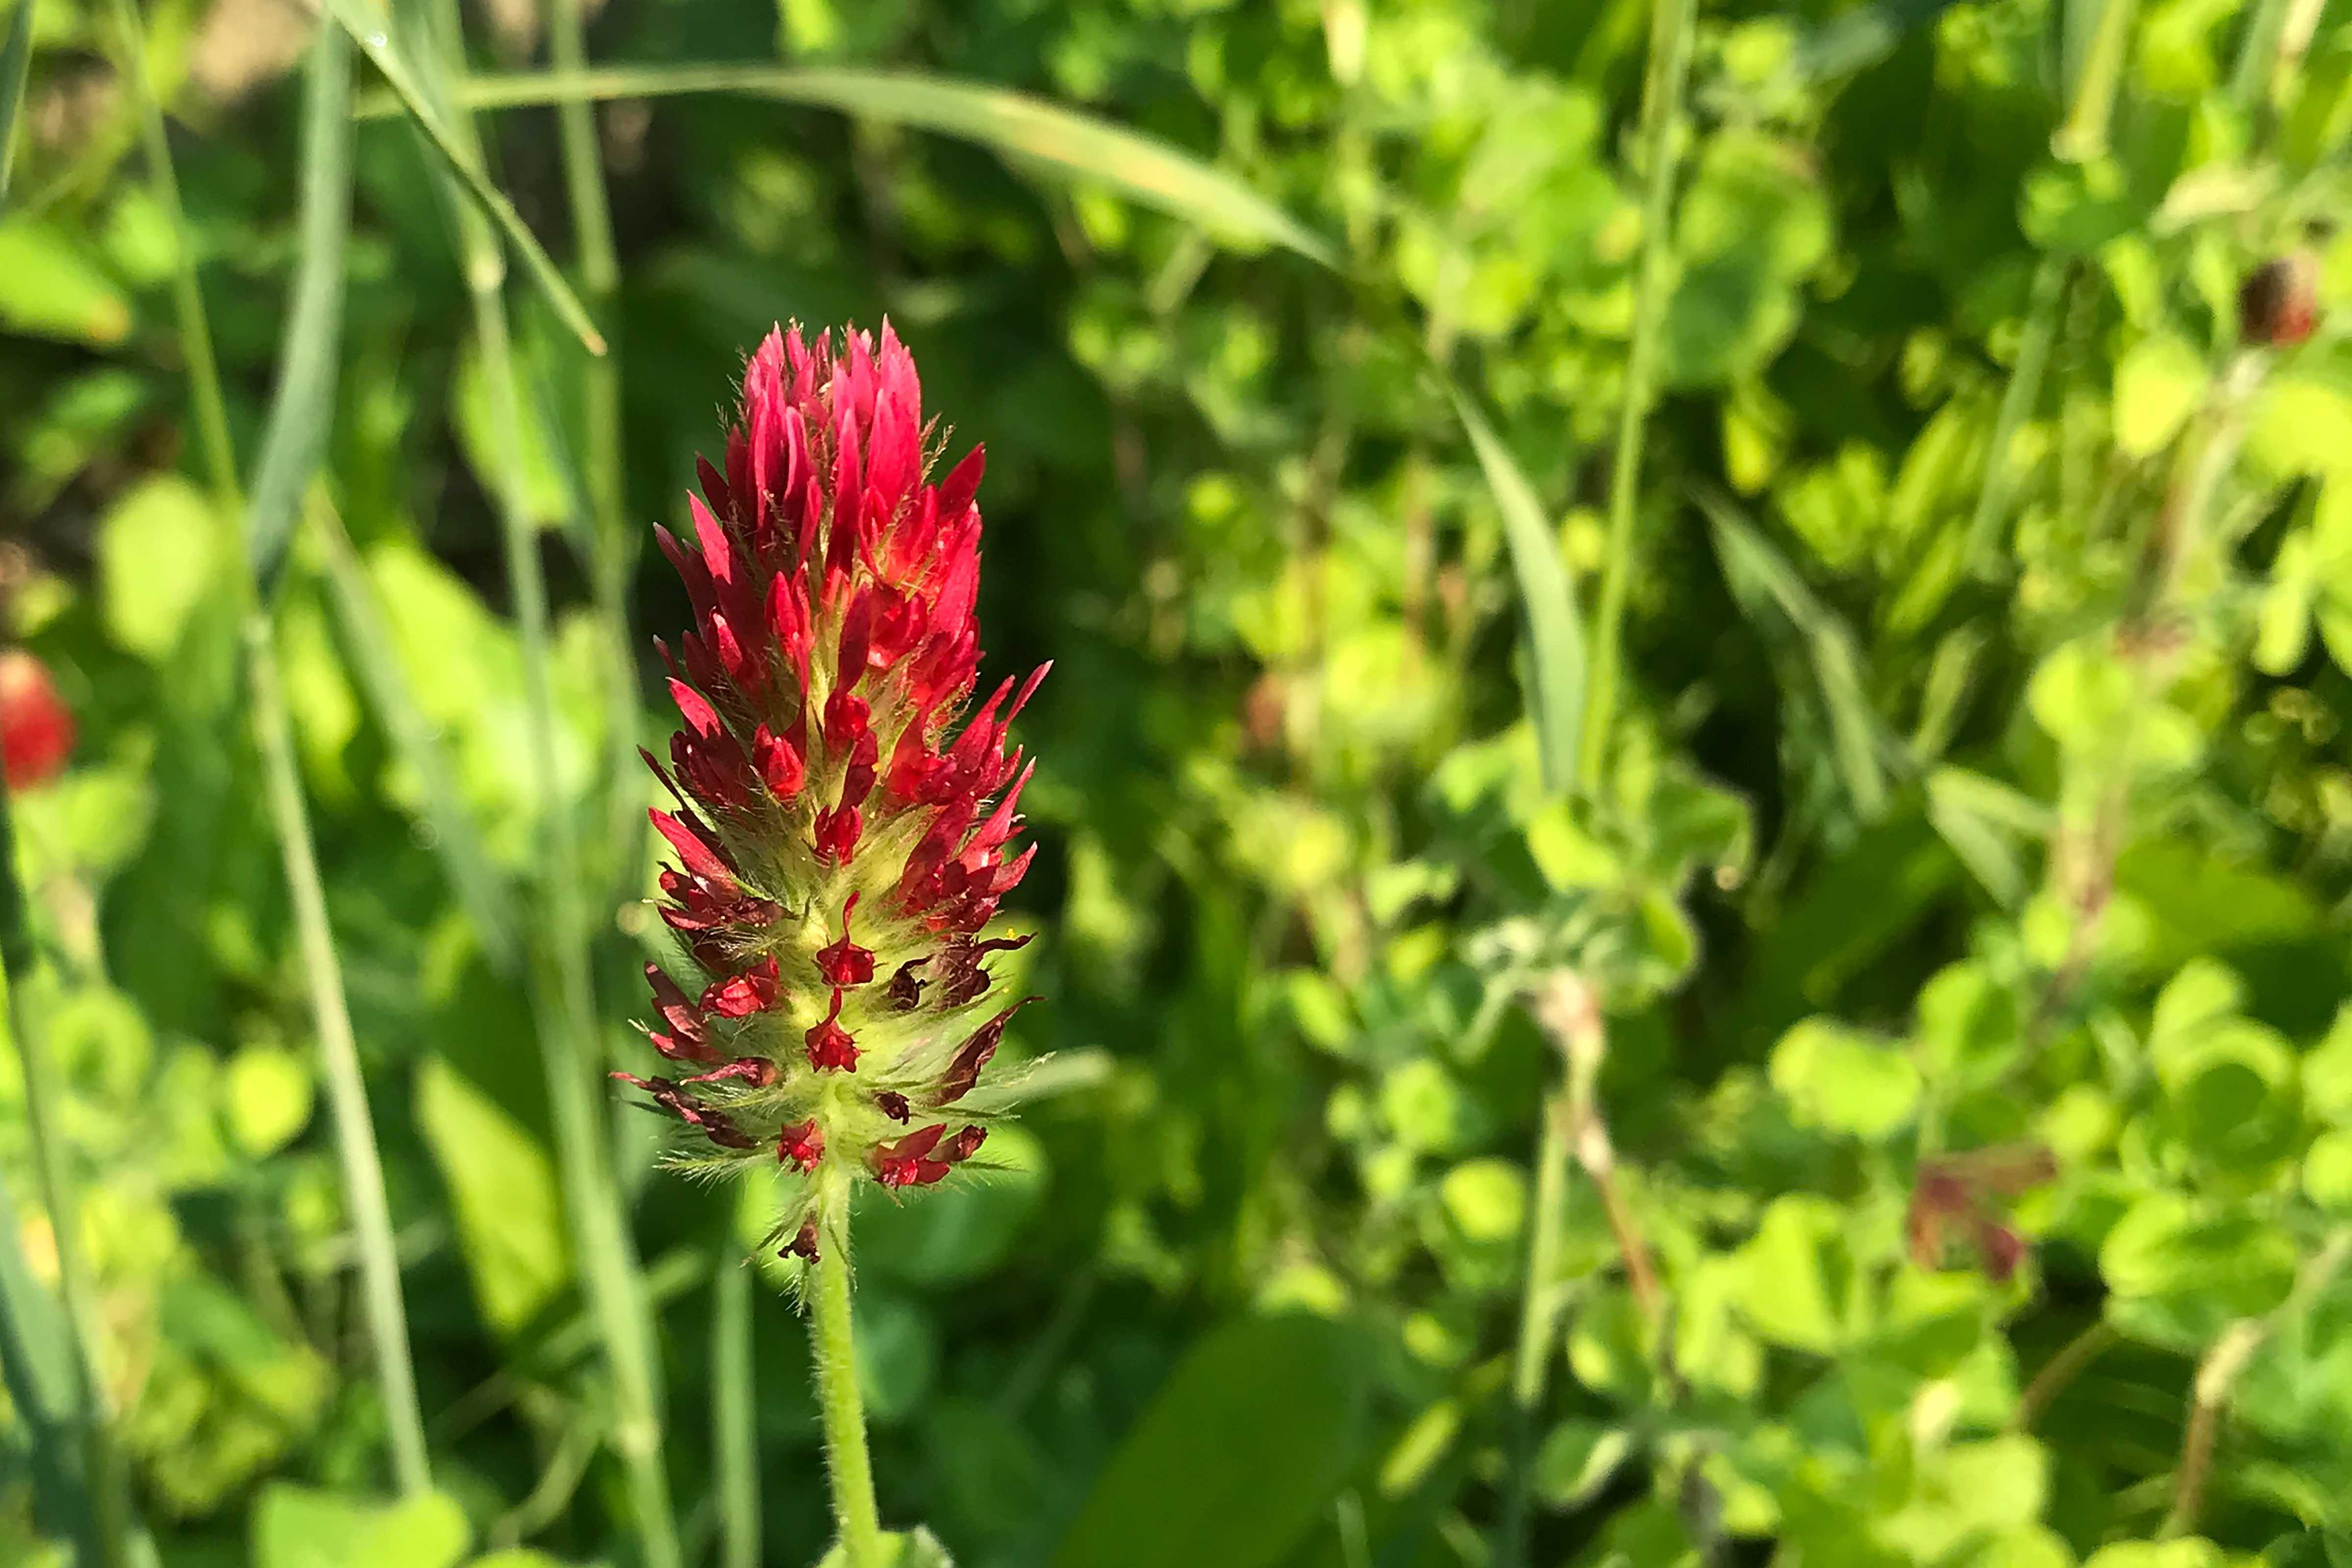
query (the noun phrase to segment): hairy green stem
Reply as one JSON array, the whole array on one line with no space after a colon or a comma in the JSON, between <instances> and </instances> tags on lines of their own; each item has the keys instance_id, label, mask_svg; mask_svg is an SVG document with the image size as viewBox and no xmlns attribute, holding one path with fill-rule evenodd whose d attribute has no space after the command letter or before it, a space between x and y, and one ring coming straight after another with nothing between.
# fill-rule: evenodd
<instances>
[{"instance_id":1,"label":"hairy green stem","mask_svg":"<svg viewBox=\"0 0 2352 1568\"><path fill-rule=\"evenodd\" d=\"M1535 1198L1529 1229L1528 1256L1513 1366L1513 1447L1504 1499L1498 1560L1507 1568L1527 1560L1529 1498L1536 1435L1547 1386L1561 1300L1561 1285L1557 1278L1571 1158L1567 1097L1562 1090L1548 1098L1542 1109Z\"/></svg>"},{"instance_id":2,"label":"hairy green stem","mask_svg":"<svg viewBox=\"0 0 2352 1568\"><path fill-rule=\"evenodd\" d=\"M357 1236L362 1303L389 1423L395 1481L403 1494L419 1494L432 1488L427 1447L413 1364L397 1258L381 1160L303 795L270 622L258 609L246 619L246 635L256 730L317 1027L345 1184Z\"/></svg>"},{"instance_id":3,"label":"hairy green stem","mask_svg":"<svg viewBox=\"0 0 2352 1568\"><path fill-rule=\"evenodd\" d=\"M682 1562L663 1453L659 1385L650 1313L622 1197L616 1188L599 1095L597 1010L576 870L578 846L560 773L546 578L520 464L501 463L493 486L519 626L526 683L526 740L540 816L538 868L546 962L529 966L566 1208L613 1383L615 1414L614 1442L627 1476L639 1545L649 1568L677 1568ZM477 210L450 193L487 385L495 449L507 455L520 451L520 411L515 357L504 298L505 264L496 233ZM439 86L465 75L461 25L453 2L438 10ZM470 115L459 114L449 124L462 152L478 162L481 153Z\"/></svg>"},{"instance_id":4,"label":"hairy green stem","mask_svg":"<svg viewBox=\"0 0 2352 1568\"><path fill-rule=\"evenodd\" d=\"M753 1341L753 1279L751 1266L723 1246L715 1270L715 1318L712 1363L714 1447L717 1459L721 1568L761 1568L762 1526L758 1479L758 1447Z\"/></svg>"},{"instance_id":5,"label":"hairy green stem","mask_svg":"<svg viewBox=\"0 0 2352 1568\"><path fill-rule=\"evenodd\" d=\"M1634 315L1611 481L1607 542L1595 620L1578 775L1587 789L1599 788L1615 717L1623 657L1621 642L1647 420L1654 395L1667 302L1673 197L1684 132L1683 100L1691 50L1696 0L1655 0L1642 112L1642 137L1646 157L1641 248L1637 264Z\"/></svg>"},{"instance_id":6,"label":"hairy green stem","mask_svg":"<svg viewBox=\"0 0 2352 1568\"><path fill-rule=\"evenodd\" d=\"M824 1228L811 1300L811 1326L817 1386L837 1535L848 1568L883 1568L883 1542L855 1357L850 1262L848 1255L847 1182L832 1182L825 1201L833 1218Z\"/></svg>"}]
</instances>

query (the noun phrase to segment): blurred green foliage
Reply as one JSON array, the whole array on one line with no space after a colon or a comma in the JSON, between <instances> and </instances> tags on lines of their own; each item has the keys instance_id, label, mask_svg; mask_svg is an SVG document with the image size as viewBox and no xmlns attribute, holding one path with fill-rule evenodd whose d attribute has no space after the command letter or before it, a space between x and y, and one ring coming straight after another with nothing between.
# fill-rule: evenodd
<instances>
[{"instance_id":1,"label":"blurred green foliage","mask_svg":"<svg viewBox=\"0 0 2352 1568\"><path fill-rule=\"evenodd\" d=\"M590 30L598 64L758 63L920 69L1024 90L1192 153L1295 217L1321 265L1009 132L687 93L604 105L597 126L621 243L620 355L629 518L678 516L743 351L771 321L890 317L914 347L954 445L989 446L990 666L1056 671L1024 721L1045 847L1017 901L1034 1007L1012 1027L1053 1090L990 1184L860 1213L860 1352L886 1517L971 1563L1295 1568L1513 1562L1502 1519L1529 1496L1533 1563L2215 1568L2352 1563L2352 25L2340 5L2042 0L1704 6L1693 61L1631 580L1627 694L1608 752L1572 798L1547 791L1516 502L1481 456L1516 459L1588 613L1634 318L1647 7L1629 0L608 0ZM680 624L683 595L647 569L621 606L598 597L582 349L520 274L519 442L501 440L435 165L397 118L363 120L329 472L296 535L276 619L388 1183L439 1491L393 1505L352 1241L238 674L231 521L191 479L185 363L169 298L178 246L197 247L239 448L250 454L278 354L293 245L294 81L307 25L268 0L160 0L147 14L152 81L174 114L184 237L133 163L106 23L82 0L34 0L30 80L0 262L0 574L11 633L55 670L83 727L75 765L16 803L20 868L47 963L22 982L71 1087L65 1131L138 1496L167 1564L633 1562L613 1400L565 1219L533 1026L494 905L449 881L474 855L524 881L536 824L574 813L592 891L603 1030L616 1066L639 963L667 957L622 742L658 735L645 635ZM655 1170L650 1119L614 1116L667 1386L667 1460L691 1552L720 1534L710 1343L715 1272L737 1267L771 1219ZM782 1296L754 1295L759 1479L767 1562L812 1563L826 1549L808 1352ZM491 498L510 464L556 586L561 798L541 799ZM491 174L561 260L570 230L551 114L497 111ZM54 1282L14 1066L0 1073L0 1163L25 1268ZM58 1560L34 1533L44 1427L0 1426L0 1557ZM2249 340L2241 287L2291 257L2322 325L2275 346ZM469 12L483 71L544 57L531 0ZM1530 1429L1510 1365L1532 1280L1549 1388ZM1535 1167L1546 1115L1574 1120L1576 1163L1552 1203ZM1494 427L1483 455L1465 436L1442 366Z\"/></svg>"}]
</instances>

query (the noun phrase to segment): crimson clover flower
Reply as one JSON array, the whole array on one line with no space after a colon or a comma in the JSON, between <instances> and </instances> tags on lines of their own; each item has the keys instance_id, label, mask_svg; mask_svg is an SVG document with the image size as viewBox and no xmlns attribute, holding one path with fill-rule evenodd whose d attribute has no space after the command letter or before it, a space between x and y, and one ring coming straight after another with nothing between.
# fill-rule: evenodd
<instances>
[{"instance_id":1,"label":"crimson clover flower","mask_svg":"<svg viewBox=\"0 0 2352 1568\"><path fill-rule=\"evenodd\" d=\"M7 786L13 790L30 789L48 781L62 770L75 747L77 729L73 714L59 696L47 668L37 656L17 647L0 651L0 754Z\"/></svg>"},{"instance_id":2,"label":"crimson clover flower","mask_svg":"<svg viewBox=\"0 0 2352 1568\"><path fill-rule=\"evenodd\" d=\"M615 1074L700 1135L682 1163L703 1170L772 1161L801 1180L774 1238L814 1259L830 1198L860 1178L894 1189L935 1184L979 1150L1001 1108L967 1104L1021 1005L999 999L987 960L1029 940L981 935L1036 852L1013 847L1028 767L1006 732L1046 670L1003 683L967 717L981 654L975 612L980 564L980 447L929 483L945 434L924 420L914 360L886 322L880 336L772 331L748 363L723 472L701 460L690 542L656 530L690 596L695 624L664 657L682 725L670 740L670 766L646 757L677 804L651 816L676 858L660 874L661 913L704 973L693 987L648 964L655 1016L646 1037L676 1070L656 1078Z\"/></svg>"}]
</instances>

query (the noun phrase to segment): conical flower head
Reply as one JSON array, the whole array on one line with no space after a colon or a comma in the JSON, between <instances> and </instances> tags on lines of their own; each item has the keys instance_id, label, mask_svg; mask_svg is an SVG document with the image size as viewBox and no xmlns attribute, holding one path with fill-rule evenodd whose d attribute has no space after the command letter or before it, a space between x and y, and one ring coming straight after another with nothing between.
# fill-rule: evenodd
<instances>
[{"instance_id":1,"label":"conical flower head","mask_svg":"<svg viewBox=\"0 0 2352 1568\"><path fill-rule=\"evenodd\" d=\"M652 817L676 858L661 873L662 913L704 973L688 985L650 965L653 1047L685 1071L630 1081L698 1132L693 1165L772 1161L813 1179L840 1173L898 1187L933 1184L980 1147L990 1118L966 1104L1018 1003L996 996L988 957L1027 941L980 935L1035 852L1015 848L1017 800L1029 771L1006 731L1045 671L999 686L974 710L982 454L976 447L935 484L929 478L944 437L924 419L914 361L886 323L879 337L772 331L749 363L722 471L703 460L688 539L656 531L691 599L695 625L663 652L682 723L656 770L677 803ZM778 1227L805 1255L810 1197Z\"/></svg>"}]
</instances>

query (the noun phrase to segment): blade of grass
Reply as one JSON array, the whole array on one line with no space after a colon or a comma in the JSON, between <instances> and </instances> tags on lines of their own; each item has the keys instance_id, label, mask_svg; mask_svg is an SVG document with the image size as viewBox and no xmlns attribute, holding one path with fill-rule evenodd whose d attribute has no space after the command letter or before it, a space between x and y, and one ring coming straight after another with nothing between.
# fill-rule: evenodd
<instances>
[{"instance_id":1,"label":"blade of grass","mask_svg":"<svg viewBox=\"0 0 2352 1568\"><path fill-rule=\"evenodd\" d=\"M627 602L638 550L625 514L626 476L621 417L621 377L617 353L610 353L583 365L581 384L591 584L607 664L606 844L616 879L640 878L647 825L641 810L644 794L636 754L641 707ZM557 105L558 126L577 258L588 305L611 337L620 279L617 250L597 139L593 106L586 98L567 98ZM551 8L551 56L558 71L577 72L587 68L582 0L555 0Z\"/></svg>"},{"instance_id":2,"label":"blade of grass","mask_svg":"<svg viewBox=\"0 0 2352 1568\"><path fill-rule=\"evenodd\" d=\"M649 1568L678 1568L681 1558L662 1448L661 1397L649 1308L624 1203L610 1165L610 1142L599 1097L599 1039L586 926L581 910L574 826L561 786L546 582L521 468L510 459L493 486L522 645L528 698L527 741L540 813L537 878L546 962L528 963L566 1205L613 1384L614 1444L625 1469L640 1549ZM479 213L453 196L458 237L487 381L497 449L510 456L520 450L520 397L496 232ZM457 158L478 170L481 150L470 115L445 111L466 80L462 26L453 0L441 0L427 11L419 69L408 80L425 117L442 130Z\"/></svg>"},{"instance_id":3,"label":"blade of grass","mask_svg":"<svg viewBox=\"0 0 2352 1568\"><path fill-rule=\"evenodd\" d=\"M2016 436L2038 401L2049 358L2059 327L2069 268L2066 258L2053 255L2043 257L2035 273L2016 357L1997 413L1979 492L1969 528L1969 557L1979 576L1996 575L2000 567L2000 545L2016 488L2016 477L2009 456Z\"/></svg>"},{"instance_id":4,"label":"blade of grass","mask_svg":"<svg viewBox=\"0 0 2352 1568\"><path fill-rule=\"evenodd\" d=\"M241 544L245 633L256 734L268 779L268 805L280 847L357 1238L369 1331L392 1428L395 1476L404 1492L429 1488L424 1436L399 1284L399 1268L373 1123L290 738L290 725L275 665L274 630L252 570L254 552ZM194 237L181 204L160 104L145 88L145 38L134 0L117 0L126 76L139 102L150 174L178 239L175 304L213 489L242 533L284 536L291 521L247 518L239 489L195 258ZM310 277L312 291L340 288L341 234L348 222L350 60L348 51L322 38L314 47L305 112L301 231L305 243L324 242L335 255L325 282ZM278 477L264 476L289 508L315 464L331 412L338 308L298 300L296 331L327 335L326 343L289 340L268 437Z\"/></svg>"},{"instance_id":5,"label":"blade of grass","mask_svg":"<svg viewBox=\"0 0 2352 1568\"><path fill-rule=\"evenodd\" d=\"M709 64L481 75L458 89L462 105L475 109L727 92L829 108L863 118L936 132L1111 185L1145 205L1217 231L1280 246L1332 268L1340 264L1331 244L1240 181L1164 142L1013 90L908 72ZM340 7L355 0L328 0Z\"/></svg>"},{"instance_id":6,"label":"blade of grass","mask_svg":"<svg viewBox=\"0 0 2352 1568\"><path fill-rule=\"evenodd\" d=\"M1449 384L1454 405L1496 502L1528 623L1532 681L1530 710L1536 729L1546 789L1559 794L1572 793L1578 785L1578 743L1587 674L1585 650L1566 563L1534 491L1511 455L1468 397Z\"/></svg>"},{"instance_id":7,"label":"blade of grass","mask_svg":"<svg viewBox=\"0 0 2352 1568\"><path fill-rule=\"evenodd\" d=\"M119 71L134 102L148 174L176 243L173 299L190 394L207 475L224 516L235 516L239 510L236 465L216 359L202 296L194 239L181 200L162 106L148 87L146 42L136 0L113 0Z\"/></svg>"},{"instance_id":8,"label":"blade of grass","mask_svg":"<svg viewBox=\"0 0 2352 1568\"><path fill-rule=\"evenodd\" d=\"M282 358L254 478L246 529L247 564L260 604L268 603L301 500L329 437L334 413L342 308L343 260L350 219L352 135L349 114L352 69L350 44L336 29L321 28L313 45L305 102L298 253Z\"/></svg>"},{"instance_id":9,"label":"blade of grass","mask_svg":"<svg viewBox=\"0 0 2352 1568\"><path fill-rule=\"evenodd\" d=\"M495 186L483 168L478 149L468 136L461 135L440 102L421 85L419 66L398 47L388 19L373 13L367 0L321 0L324 10L357 44L391 87L404 110L468 201L502 232L558 316L593 354L604 354L606 347L589 313L507 197Z\"/></svg>"},{"instance_id":10,"label":"blade of grass","mask_svg":"<svg viewBox=\"0 0 2352 1568\"><path fill-rule=\"evenodd\" d=\"M0 211L5 211L21 121L21 110L28 80L35 0L18 0L5 41L0 41Z\"/></svg>"},{"instance_id":11,"label":"blade of grass","mask_svg":"<svg viewBox=\"0 0 2352 1568\"><path fill-rule=\"evenodd\" d=\"M22 1222L4 1180L0 1180L0 1374L16 1414L29 1436L34 1524L42 1534L73 1540L77 1552L96 1562L100 1550L79 1438L75 1344L58 1306L35 1277L21 1247Z\"/></svg>"},{"instance_id":12,"label":"blade of grass","mask_svg":"<svg viewBox=\"0 0 2352 1568\"><path fill-rule=\"evenodd\" d=\"M50 1220L65 1317L61 1325L26 1276L11 1269L7 1283L10 1342L34 1360L45 1397L58 1398L47 1410L61 1410L69 1399L79 1456L49 1455L60 1484L60 1506L79 1506L74 1518L87 1560L104 1568L131 1568L136 1528L131 1510L128 1459L118 1443L98 1354L102 1327L94 1283L82 1253L79 1207L54 1112L60 1088L46 1039L27 1003L26 989L37 959L16 864L9 793L0 780L0 986L6 988L5 1016L17 1052L24 1079L26 1117L41 1201ZM37 1412L19 1400L18 1409L28 1420ZM16 1232L11 1227L9 1252L15 1255Z\"/></svg>"},{"instance_id":13,"label":"blade of grass","mask_svg":"<svg viewBox=\"0 0 2352 1568\"><path fill-rule=\"evenodd\" d=\"M1642 142L1647 157L1633 321L1611 483L1607 543L1595 616L1589 692L1581 739L1580 773L1588 782L1602 773L1615 717L1623 657L1621 642L1647 418L1654 399L1666 310L1672 201L1685 134L1683 100L1691 51L1696 0L1655 0L1642 109Z\"/></svg>"},{"instance_id":14,"label":"blade of grass","mask_svg":"<svg viewBox=\"0 0 2352 1568\"><path fill-rule=\"evenodd\" d=\"M1809 667L1831 731L1834 762L1858 815L1866 821L1885 812L1902 751L1868 701L1860 649L1851 630L1817 599L1798 572L1726 497L1703 490L1697 497L1709 520L1719 565L1741 611L1767 639L1795 647Z\"/></svg>"},{"instance_id":15,"label":"blade of grass","mask_svg":"<svg viewBox=\"0 0 2352 1568\"><path fill-rule=\"evenodd\" d=\"M720 1568L760 1568L761 1558L761 1519L758 1476L758 1444L754 1377L752 1266L723 1245L715 1268L715 1321L713 1334L713 1421L720 1521Z\"/></svg>"},{"instance_id":16,"label":"blade of grass","mask_svg":"<svg viewBox=\"0 0 2352 1568\"><path fill-rule=\"evenodd\" d=\"M454 893L476 929L493 968L508 975L520 974L521 946L512 889L503 870L488 857L438 734L413 694L366 570L334 510L314 494L311 514L345 647L360 683L395 753L420 781L421 815Z\"/></svg>"}]
</instances>

